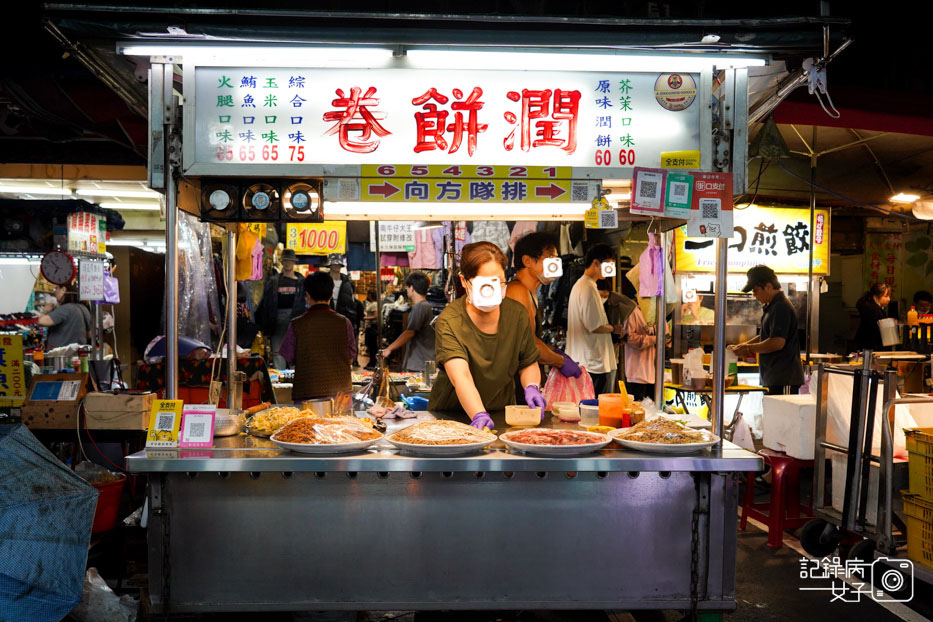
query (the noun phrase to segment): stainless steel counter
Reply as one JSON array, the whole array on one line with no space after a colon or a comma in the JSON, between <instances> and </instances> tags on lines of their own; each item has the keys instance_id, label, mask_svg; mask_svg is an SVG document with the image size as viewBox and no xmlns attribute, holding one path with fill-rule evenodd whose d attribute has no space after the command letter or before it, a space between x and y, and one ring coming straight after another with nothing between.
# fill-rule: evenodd
<instances>
[{"instance_id":1,"label":"stainless steel counter","mask_svg":"<svg viewBox=\"0 0 933 622\"><path fill-rule=\"evenodd\" d=\"M217 438L212 449L142 451L127 457L128 471L136 473L174 472L482 472L555 472L566 471L589 472L734 472L758 471L764 466L760 457L726 441L722 447L681 455L653 454L623 449L614 443L600 451L572 458L553 458L510 451L503 442L498 441L485 450L455 457L426 457L400 452L386 441L381 441L368 450L349 454L319 455L299 454L281 449L269 440L241 434L233 437ZM579 429L574 425L553 419L544 423L546 427ZM497 428L503 432L508 429L503 420L496 420Z\"/></svg>"},{"instance_id":2,"label":"stainless steel counter","mask_svg":"<svg viewBox=\"0 0 933 622\"><path fill-rule=\"evenodd\" d=\"M737 496L735 472L759 470L760 458L728 444L721 450L671 457L611 449L578 458L554 459L513 454L498 446L474 455L446 458L411 457L385 448L347 456L319 457L285 453L263 440L240 436L217 440L213 449L184 452L141 452L127 458L131 472L149 473L149 588L152 612L303 610L518 609L682 609L727 610L734 608Z\"/></svg>"}]
</instances>

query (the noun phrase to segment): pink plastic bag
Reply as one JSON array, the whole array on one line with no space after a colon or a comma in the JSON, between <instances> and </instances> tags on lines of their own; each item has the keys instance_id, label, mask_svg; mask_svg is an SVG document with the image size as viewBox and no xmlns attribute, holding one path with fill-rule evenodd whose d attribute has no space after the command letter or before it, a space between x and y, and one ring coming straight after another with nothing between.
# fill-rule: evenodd
<instances>
[{"instance_id":1,"label":"pink plastic bag","mask_svg":"<svg viewBox=\"0 0 933 622\"><path fill-rule=\"evenodd\" d=\"M595 398L595 391L592 381L588 373L584 369L582 374L576 378L563 376L557 368L552 368L549 374L543 391L543 395L547 401L546 409L551 410L554 402L572 402L576 405L582 400Z\"/></svg>"}]
</instances>

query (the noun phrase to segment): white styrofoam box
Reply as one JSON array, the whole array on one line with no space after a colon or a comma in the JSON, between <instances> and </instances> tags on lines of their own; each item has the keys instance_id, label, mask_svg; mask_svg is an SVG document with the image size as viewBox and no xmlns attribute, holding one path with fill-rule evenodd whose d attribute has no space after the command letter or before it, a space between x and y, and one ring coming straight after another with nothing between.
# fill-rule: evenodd
<instances>
[{"instance_id":1,"label":"white styrofoam box","mask_svg":"<svg viewBox=\"0 0 933 622\"><path fill-rule=\"evenodd\" d=\"M767 448L783 452L796 459L809 460L814 459L816 398L811 395L782 395L778 396L763 396L763 444Z\"/></svg>"},{"instance_id":2,"label":"white styrofoam box","mask_svg":"<svg viewBox=\"0 0 933 622\"><path fill-rule=\"evenodd\" d=\"M843 509L846 478L846 470L847 456L836 451L827 451L831 460L832 484L832 508L841 513ZM878 507L879 491L879 466L873 463L870 466L869 483L868 504L866 515L867 523L876 524Z\"/></svg>"}]
</instances>

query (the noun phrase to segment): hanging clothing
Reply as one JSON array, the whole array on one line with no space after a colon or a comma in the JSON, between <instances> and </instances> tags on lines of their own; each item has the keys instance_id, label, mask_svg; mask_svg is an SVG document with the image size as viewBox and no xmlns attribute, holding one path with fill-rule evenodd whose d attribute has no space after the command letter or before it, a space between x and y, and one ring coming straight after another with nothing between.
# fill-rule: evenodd
<instances>
[{"instance_id":1,"label":"hanging clothing","mask_svg":"<svg viewBox=\"0 0 933 622\"><path fill-rule=\"evenodd\" d=\"M662 251L658 245L654 233L650 231L648 245L639 257L639 297L652 297L660 295L664 276Z\"/></svg>"},{"instance_id":2,"label":"hanging clothing","mask_svg":"<svg viewBox=\"0 0 933 622\"><path fill-rule=\"evenodd\" d=\"M442 268L443 246L443 240L444 230L442 226L422 229L413 230L415 246L415 250L408 253L409 264L412 269L429 269L433 270Z\"/></svg>"},{"instance_id":3,"label":"hanging clothing","mask_svg":"<svg viewBox=\"0 0 933 622\"><path fill-rule=\"evenodd\" d=\"M537 222L525 221L518 221L513 228L509 241L509 248L514 254L515 243L521 238L528 234L537 231Z\"/></svg>"},{"instance_id":4,"label":"hanging clothing","mask_svg":"<svg viewBox=\"0 0 933 622\"><path fill-rule=\"evenodd\" d=\"M258 236L251 252L251 272L249 280L254 281L263 280L263 260L264 248Z\"/></svg>"},{"instance_id":5,"label":"hanging clothing","mask_svg":"<svg viewBox=\"0 0 933 622\"><path fill-rule=\"evenodd\" d=\"M507 223L503 221L476 221L473 226L472 237L473 242L477 242L486 241L495 244L498 248L504 252L508 249L510 233Z\"/></svg>"},{"instance_id":6,"label":"hanging clothing","mask_svg":"<svg viewBox=\"0 0 933 622\"><path fill-rule=\"evenodd\" d=\"M258 239L257 235L248 229L247 223L240 223L238 232L235 253L235 274L236 280L250 280L253 273L253 258L252 254Z\"/></svg>"}]
</instances>

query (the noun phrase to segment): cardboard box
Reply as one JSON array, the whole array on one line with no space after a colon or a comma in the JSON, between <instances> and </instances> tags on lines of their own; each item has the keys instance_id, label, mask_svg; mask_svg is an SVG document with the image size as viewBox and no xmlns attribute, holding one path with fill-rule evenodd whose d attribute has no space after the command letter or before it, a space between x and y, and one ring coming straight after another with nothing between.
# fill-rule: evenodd
<instances>
[{"instance_id":1,"label":"cardboard box","mask_svg":"<svg viewBox=\"0 0 933 622\"><path fill-rule=\"evenodd\" d=\"M27 427L37 429L67 429L76 430L78 426L77 420L78 412L82 399L87 395L89 388L89 378L87 373L63 373L59 374L43 374L35 376L27 398L22 409L22 421Z\"/></svg>"},{"instance_id":2,"label":"cardboard box","mask_svg":"<svg viewBox=\"0 0 933 622\"><path fill-rule=\"evenodd\" d=\"M86 425L89 430L146 430L148 426L149 415L155 396L153 392L139 393L105 393L93 392L88 394L85 400Z\"/></svg>"}]
</instances>

